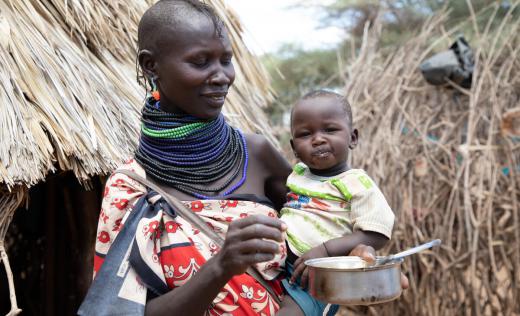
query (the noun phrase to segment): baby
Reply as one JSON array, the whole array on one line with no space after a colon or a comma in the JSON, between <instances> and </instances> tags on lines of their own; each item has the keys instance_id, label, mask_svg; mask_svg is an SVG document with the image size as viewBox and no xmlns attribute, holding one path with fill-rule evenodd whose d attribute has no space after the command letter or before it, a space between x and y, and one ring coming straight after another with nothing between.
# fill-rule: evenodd
<instances>
[{"instance_id":1,"label":"baby","mask_svg":"<svg viewBox=\"0 0 520 316\"><path fill-rule=\"evenodd\" d=\"M383 247L390 238L394 221L394 215L385 198L372 179L362 169L352 169L347 165L348 152L356 147L358 139L358 131L352 127L352 112L349 104L344 96L328 90L317 90L307 94L292 108L291 123L291 145L296 157L301 161L294 166L293 171L286 181L289 191L286 203L281 211L281 219L288 225L287 238L289 253L287 264L288 277L283 282L285 289L306 315L334 315L338 309L337 305L328 305L313 298L303 288L307 286L308 271L304 262L309 259L347 255L353 248L360 244L370 245L376 249Z\"/></svg>"}]
</instances>

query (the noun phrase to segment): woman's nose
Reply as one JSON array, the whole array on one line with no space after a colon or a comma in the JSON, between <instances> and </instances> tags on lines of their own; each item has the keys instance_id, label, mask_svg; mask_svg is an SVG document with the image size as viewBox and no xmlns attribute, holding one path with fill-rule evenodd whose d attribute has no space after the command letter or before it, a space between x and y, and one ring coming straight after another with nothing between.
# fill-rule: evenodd
<instances>
[{"instance_id":1,"label":"woman's nose","mask_svg":"<svg viewBox=\"0 0 520 316\"><path fill-rule=\"evenodd\" d=\"M225 70L221 68L219 68L211 75L208 81L209 85L230 85L232 81L232 78L230 74Z\"/></svg>"},{"instance_id":2,"label":"woman's nose","mask_svg":"<svg viewBox=\"0 0 520 316\"><path fill-rule=\"evenodd\" d=\"M221 73L223 72L218 72L214 74L209 78L208 83L211 85L222 85L226 84L226 76Z\"/></svg>"}]
</instances>

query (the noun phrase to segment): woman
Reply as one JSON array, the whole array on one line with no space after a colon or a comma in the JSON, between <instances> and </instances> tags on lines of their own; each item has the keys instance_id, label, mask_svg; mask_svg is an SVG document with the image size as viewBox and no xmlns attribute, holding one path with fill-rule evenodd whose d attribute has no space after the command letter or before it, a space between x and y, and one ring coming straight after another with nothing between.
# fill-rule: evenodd
<instances>
[{"instance_id":1,"label":"woman","mask_svg":"<svg viewBox=\"0 0 520 316\"><path fill-rule=\"evenodd\" d=\"M219 252L215 244L182 218L162 210L150 218L141 220L137 229L136 242L143 247L141 261L153 272L150 277L145 277L135 271L147 288L146 314L153 315L167 314L182 315L218 314L227 313L242 315L256 313L274 314L279 307L272 295L250 275L244 273L248 267L256 265L263 277L270 280L276 293L281 295L281 289L276 278L285 257L283 238L284 224L277 219L276 212L284 202L285 180L291 169L280 154L260 135L242 133L225 122L221 113L226 95L235 78L230 41L222 22L210 7L197 1L159 1L143 15L138 28L139 63L144 74L152 84L154 98L149 98L143 110L142 136L134 159L119 168L130 170L161 185L168 193L181 200L226 240ZM147 194L147 187L116 171L107 181L98 230L95 269L97 273L126 219L140 199ZM161 278L169 289L164 293L152 293L146 279ZM138 294L136 300L144 299Z\"/></svg>"}]
</instances>

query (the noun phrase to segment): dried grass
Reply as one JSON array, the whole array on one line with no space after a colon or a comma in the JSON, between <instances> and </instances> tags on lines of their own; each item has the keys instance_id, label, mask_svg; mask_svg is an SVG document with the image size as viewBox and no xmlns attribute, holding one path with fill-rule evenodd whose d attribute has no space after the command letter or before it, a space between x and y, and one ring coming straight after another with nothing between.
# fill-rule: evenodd
<instances>
[{"instance_id":1,"label":"dried grass","mask_svg":"<svg viewBox=\"0 0 520 316\"><path fill-rule=\"evenodd\" d=\"M412 284L399 300L388 304L354 310L363 314L380 315L520 315L520 239L519 198L520 150L518 130L520 105L520 21L511 18L510 14L498 21L499 26L491 32L491 18L485 29L475 29L469 41L475 52L476 65L471 91L452 85L448 88L428 85L418 70L419 64L436 49L443 50L454 41L457 28L445 32L442 26L448 17L445 11L427 21L417 35L389 56L377 47L381 27L379 23L366 31L361 50L352 63L346 67L346 92L355 110L354 124L360 130L361 144L353 153L353 165L364 169L375 178L398 214L394 237L384 252L393 253L434 238L442 238L443 244L440 249L421 253L405 260L404 269ZM475 14L468 19L469 25L477 26Z\"/></svg>"},{"instance_id":2,"label":"dried grass","mask_svg":"<svg viewBox=\"0 0 520 316\"><path fill-rule=\"evenodd\" d=\"M22 0L0 2L0 105L0 138L2 142L0 149L0 181L11 187L24 184L30 186L44 179L47 173L57 170L72 170L81 181L87 181L91 176L110 172L123 160L131 155L138 139L138 121L145 90L136 83L135 64L136 33L138 20L149 4L145 1L106 1ZM240 24L235 14L221 1L211 1L228 26L236 59L237 79L224 112L233 123L247 131L262 132L277 146L266 120L260 109L272 98L264 70L242 42Z\"/></svg>"},{"instance_id":3,"label":"dried grass","mask_svg":"<svg viewBox=\"0 0 520 316\"><path fill-rule=\"evenodd\" d=\"M41 181L51 172L71 170L80 181L88 185L88 180L93 176L110 173L119 164L132 155L138 139L140 110L144 100L146 90L137 83L135 66L137 29L139 19L147 7L155 1L145 0L122 1L90 0L10 0L0 2L0 182L0 228L2 241L14 211L20 205L5 201L22 201L28 188ZM272 96L265 71L243 43L240 23L235 13L220 0L209 1L223 18L228 28L233 45L237 77L223 112L234 125L246 131L261 132L277 147L279 146L261 109L271 100Z\"/></svg>"}]
</instances>

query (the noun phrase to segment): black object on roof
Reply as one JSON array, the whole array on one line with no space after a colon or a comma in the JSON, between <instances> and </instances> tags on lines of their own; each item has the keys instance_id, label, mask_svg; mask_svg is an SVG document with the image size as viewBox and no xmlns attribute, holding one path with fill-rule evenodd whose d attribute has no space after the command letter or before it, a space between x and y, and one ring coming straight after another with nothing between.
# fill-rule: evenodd
<instances>
[{"instance_id":1,"label":"black object on roof","mask_svg":"<svg viewBox=\"0 0 520 316\"><path fill-rule=\"evenodd\" d=\"M445 84L450 80L464 88L470 88L474 66L473 52L466 41L463 36L459 36L457 40L452 44L448 50L436 54L425 60L419 67L426 81L434 85L441 85Z\"/></svg>"}]
</instances>

